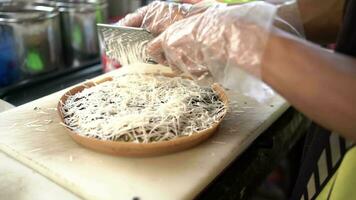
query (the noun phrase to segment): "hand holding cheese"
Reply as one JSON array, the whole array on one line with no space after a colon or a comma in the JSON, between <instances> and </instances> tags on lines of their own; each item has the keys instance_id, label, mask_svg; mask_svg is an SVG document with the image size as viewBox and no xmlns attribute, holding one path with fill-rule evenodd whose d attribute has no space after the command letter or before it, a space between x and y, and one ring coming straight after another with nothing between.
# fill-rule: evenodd
<instances>
[{"instance_id":1,"label":"hand holding cheese","mask_svg":"<svg viewBox=\"0 0 356 200\"><path fill-rule=\"evenodd\" d=\"M170 3L158 1L155 1L150 4L139 9L135 12L128 15L117 23L117 25L125 26L146 28L149 31L156 35L160 34L162 32L169 26L175 22L197 13L201 12L201 9L193 9L193 6L189 4Z\"/></svg>"},{"instance_id":2,"label":"hand holding cheese","mask_svg":"<svg viewBox=\"0 0 356 200\"><path fill-rule=\"evenodd\" d=\"M318 123L329 129L356 140L355 127L356 113L354 108L356 99L356 93L351 91L356 91L356 72L355 67L356 59L328 51L277 29L270 29L275 13L275 7L261 2L255 2L242 5L223 8L210 8L200 14L183 19L172 25L150 44L148 52L153 58L162 63L167 62L170 66L175 66L186 72L199 73L209 72L219 83L228 83L228 86L237 87L235 80L239 79L236 69L241 68L259 77L284 97L296 108ZM351 55L352 35L345 35L343 47L350 50L346 51ZM347 21L354 18L352 6L355 4L349 4L350 9L346 9L348 18L344 22L349 25L354 21ZM311 9L301 9L301 14L305 15ZM348 34L351 29L347 26L343 31ZM318 29L320 34L326 34ZM316 13L309 13L313 16Z\"/></svg>"},{"instance_id":3,"label":"hand holding cheese","mask_svg":"<svg viewBox=\"0 0 356 200\"><path fill-rule=\"evenodd\" d=\"M233 87L233 80L237 78L234 71L239 67L257 76L260 74L260 61L266 45L276 10L276 6L261 2L256 2L242 5L226 7L211 7L202 13L179 21L173 24L169 27L163 33L150 43L147 50L149 55L158 62L168 64L179 68L183 71L199 77L208 71L218 82L223 84L227 87Z\"/></svg>"}]
</instances>

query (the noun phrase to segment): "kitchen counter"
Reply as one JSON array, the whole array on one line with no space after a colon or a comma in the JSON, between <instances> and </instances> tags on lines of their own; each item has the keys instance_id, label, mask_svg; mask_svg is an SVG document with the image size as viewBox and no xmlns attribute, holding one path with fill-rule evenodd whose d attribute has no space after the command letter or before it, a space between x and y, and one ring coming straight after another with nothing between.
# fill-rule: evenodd
<instances>
[{"instance_id":1,"label":"kitchen counter","mask_svg":"<svg viewBox=\"0 0 356 200\"><path fill-rule=\"evenodd\" d=\"M282 160L285 159L288 154L303 137L311 124L311 121L293 108L289 108L279 119L258 138L254 142L247 150L228 167L224 171L221 175L214 180L200 195L197 199L212 200L225 200L248 199L251 195L255 194L258 187L261 183Z\"/></svg>"},{"instance_id":2,"label":"kitchen counter","mask_svg":"<svg viewBox=\"0 0 356 200\"><path fill-rule=\"evenodd\" d=\"M200 194L197 199L219 200L220 199L246 199L255 191L257 186L270 172L277 164L287 154L309 125L309 121L302 115L293 109L289 109L284 115L261 136L235 161L207 188ZM1 162L0 169L0 196L5 199L10 200L30 200L34 199L39 200L56 199L79 200L80 198L44 177L40 174L17 161L0 152L0 158Z\"/></svg>"},{"instance_id":3,"label":"kitchen counter","mask_svg":"<svg viewBox=\"0 0 356 200\"><path fill-rule=\"evenodd\" d=\"M245 198L249 196L256 186L288 152L295 143L303 134L309 123L307 119L293 109L289 109L269 128L237 159L226 168L223 173L214 180L198 197L198 199L236 199ZM52 195L52 200L54 196L60 199L76 199L77 197L71 193L59 187L58 185L36 173L32 170L20 164L16 161L3 155L1 155L0 160L4 160L8 163L7 166L10 166L15 163L22 167L14 167L10 174L17 172L20 176L27 169L28 173L36 174L37 178L32 179L40 184L32 184L33 182L24 182L25 185L34 185L25 190L39 191L39 189L45 190L58 195ZM19 190L25 186L22 184L16 184L22 186L17 190ZM42 183L38 180L42 178L43 179ZM42 199L46 199L45 193ZM15 175L13 179L18 179ZM80 81L79 77L76 81ZM8 184L12 184L15 182L11 182ZM9 199L11 195L8 194ZM39 197L35 199L40 199Z\"/></svg>"},{"instance_id":4,"label":"kitchen counter","mask_svg":"<svg viewBox=\"0 0 356 200\"><path fill-rule=\"evenodd\" d=\"M94 77L99 75L103 73L102 68L100 64L96 64L94 65L68 69L62 69L55 72L41 75L33 77L33 79L21 82L15 85L10 86L5 88L0 88L0 98L12 104L13 105L18 106L28 102L42 97L83 81Z\"/></svg>"}]
</instances>

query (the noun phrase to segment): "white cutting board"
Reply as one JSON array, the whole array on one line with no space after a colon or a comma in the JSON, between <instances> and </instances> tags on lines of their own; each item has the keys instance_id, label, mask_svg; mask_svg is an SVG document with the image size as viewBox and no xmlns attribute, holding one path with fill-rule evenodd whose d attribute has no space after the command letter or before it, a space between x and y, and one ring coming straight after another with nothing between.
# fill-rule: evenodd
<instances>
[{"instance_id":1,"label":"white cutting board","mask_svg":"<svg viewBox=\"0 0 356 200\"><path fill-rule=\"evenodd\" d=\"M12 157L34 169L65 188L86 199L132 199L136 197L142 200L191 199L201 192L222 170L249 146L254 139L274 122L290 105L276 94L268 103L261 104L250 98L235 92L228 92L230 99L235 103L230 110L236 112L229 112L219 130L213 138L194 148L181 152L164 156L147 158L132 158L116 157L95 152L84 148L75 143L66 133L65 129L59 124L59 118L56 112L50 108L55 108L60 97L65 91L61 91L0 114L0 149ZM33 125L49 123L44 120L53 120L53 122L41 127L28 127L24 124L34 121ZM40 107L44 112L35 111L34 107ZM116 71L103 76L105 76L120 72Z\"/></svg>"},{"instance_id":2,"label":"white cutting board","mask_svg":"<svg viewBox=\"0 0 356 200\"><path fill-rule=\"evenodd\" d=\"M60 187L46 178L37 173L33 170L23 165L14 159L9 157L2 152L0 152L0 199L13 200L43 200L54 199L53 196L55 196L55 199L78 200L78 197ZM14 106L0 99L0 113L6 110L14 108ZM43 192L45 188L47 192Z\"/></svg>"}]
</instances>

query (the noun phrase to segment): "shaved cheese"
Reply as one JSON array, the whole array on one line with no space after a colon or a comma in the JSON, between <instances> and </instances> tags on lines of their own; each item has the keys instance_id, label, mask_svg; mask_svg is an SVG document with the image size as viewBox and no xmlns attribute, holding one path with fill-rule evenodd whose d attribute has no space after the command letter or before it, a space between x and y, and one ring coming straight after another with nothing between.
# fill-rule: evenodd
<instances>
[{"instance_id":1,"label":"shaved cheese","mask_svg":"<svg viewBox=\"0 0 356 200\"><path fill-rule=\"evenodd\" d=\"M137 40L132 41L128 44L126 44L127 37L120 36L122 37L112 37L116 39L111 39L106 41L106 49L107 49L106 53L110 58L115 60L119 62L122 66L125 66L134 63L142 63L147 61L148 60L148 56L146 52L146 47L147 43L151 40L147 39Z\"/></svg>"},{"instance_id":2,"label":"shaved cheese","mask_svg":"<svg viewBox=\"0 0 356 200\"><path fill-rule=\"evenodd\" d=\"M141 143L146 143L171 140L179 137L188 136L211 127L220 120L226 112L226 108L224 104L211 88L198 86L194 81L177 77L173 78L140 74L128 74L114 77L112 81L108 81L86 89L69 97L64 103L62 109L64 116L64 125L80 135L102 140L123 141Z\"/></svg>"}]
</instances>

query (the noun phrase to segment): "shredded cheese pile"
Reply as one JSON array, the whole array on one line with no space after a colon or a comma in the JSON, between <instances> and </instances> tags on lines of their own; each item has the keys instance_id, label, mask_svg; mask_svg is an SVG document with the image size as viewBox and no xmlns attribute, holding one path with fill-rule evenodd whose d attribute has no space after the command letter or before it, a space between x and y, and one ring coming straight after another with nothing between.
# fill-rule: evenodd
<instances>
[{"instance_id":1,"label":"shredded cheese pile","mask_svg":"<svg viewBox=\"0 0 356 200\"><path fill-rule=\"evenodd\" d=\"M122 141L140 143L148 143L162 141L166 141L185 136L189 136L199 131L204 130L209 128L221 119L226 111L224 104L211 88L201 87L191 80L176 77L172 78L161 76L132 74L128 75L122 75L114 79L86 89L69 97L63 104L62 111L64 115L65 126L69 128L80 135L95 138L102 140Z\"/></svg>"}]
</instances>

